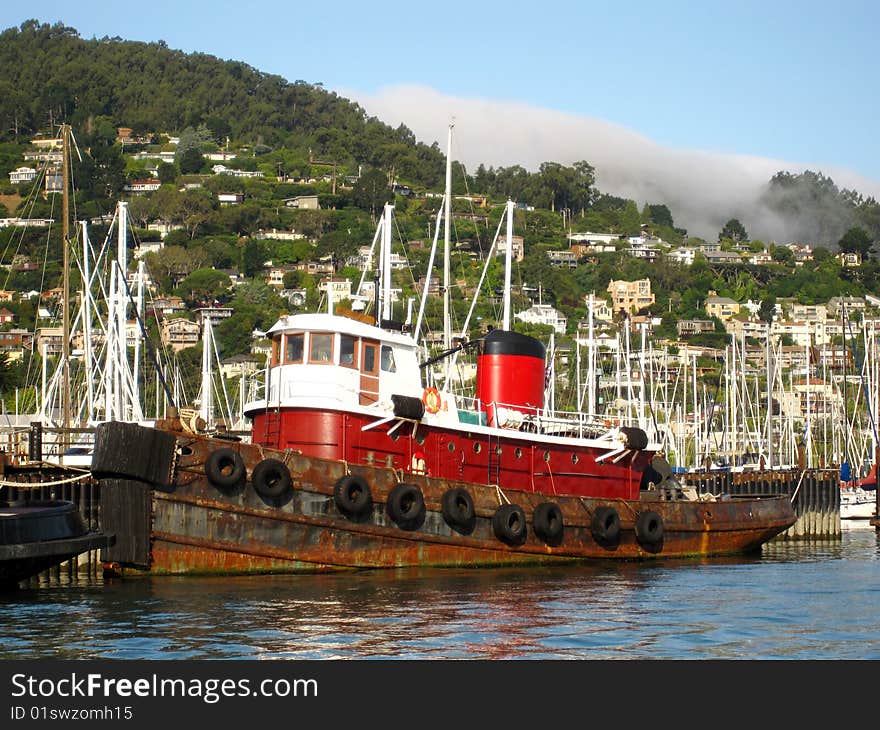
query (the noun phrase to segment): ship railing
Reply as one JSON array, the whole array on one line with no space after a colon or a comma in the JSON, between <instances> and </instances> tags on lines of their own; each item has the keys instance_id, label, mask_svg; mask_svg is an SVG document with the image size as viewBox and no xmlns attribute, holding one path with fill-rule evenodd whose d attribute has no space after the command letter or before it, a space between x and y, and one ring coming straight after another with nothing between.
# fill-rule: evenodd
<instances>
[{"instance_id":1,"label":"ship railing","mask_svg":"<svg viewBox=\"0 0 880 730\"><path fill-rule=\"evenodd\" d=\"M459 414L459 421L486 424L486 415L491 413L495 422L501 428L553 435L595 439L606 437L614 437L620 426L635 425L628 419L622 419L618 416L608 416L583 412L532 408L525 407L521 404L512 404L500 402L483 403L480 399L459 395L456 398Z\"/></svg>"},{"instance_id":2,"label":"ship railing","mask_svg":"<svg viewBox=\"0 0 880 730\"><path fill-rule=\"evenodd\" d=\"M38 463L51 463L69 466L88 466L94 444L95 429L90 427L68 428L45 426L39 422L34 422L27 426L0 426L0 449L12 464Z\"/></svg>"}]
</instances>

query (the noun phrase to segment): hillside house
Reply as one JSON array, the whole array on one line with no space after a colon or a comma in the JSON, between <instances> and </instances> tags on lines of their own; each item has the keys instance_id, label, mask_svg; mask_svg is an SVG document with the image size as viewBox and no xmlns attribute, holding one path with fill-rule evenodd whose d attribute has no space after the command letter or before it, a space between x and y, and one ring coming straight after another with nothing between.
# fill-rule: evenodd
<instances>
[{"instance_id":1,"label":"hillside house","mask_svg":"<svg viewBox=\"0 0 880 730\"><path fill-rule=\"evenodd\" d=\"M578 264L578 258L576 254L570 250L549 250L545 252L549 260L551 266L558 267L576 268Z\"/></svg>"},{"instance_id":2,"label":"hillside house","mask_svg":"<svg viewBox=\"0 0 880 730\"><path fill-rule=\"evenodd\" d=\"M670 251L667 255L668 259L677 263L688 266L692 265L695 259L696 253L694 248L680 247Z\"/></svg>"},{"instance_id":3,"label":"hillside house","mask_svg":"<svg viewBox=\"0 0 880 730\"><path fill-rule=\"evenodd\" d=\"M718 296L714 290L710 290L705 302L704 307L708 315L719 318L724 323L739 313L741 305L734 300L727 297Z\"/></svg>"},{"instance_id":4,"label":"hillside house","mask_svg":"<svg viewBox=\"0 0 880 730\"><path fill-rule=\"evenodd\" d=\"M250 376L255 373L261 368L257 357L252 354L237 354L224 359L220 363L220 371L225 378L235 378L244 375Z\"/></svg>"},{"instance_id":5,"label":"hillside house","mask_svg":"<svg viewBox=\"0 0 880 730\"><path fill-rule=\"evenodd\" d=\"M38 173L36 169L22 166L9 173L10 184L19 184L32 182L36 178Z\"/></svg>"},{"instance_id":6,"label":"hillside house","mask_svg":"<svg viewBox=\"0 0 880 730\"><path fill-rule=\"evenodd\" d=\"M715 320L689 319L681 320L677 323L677 330L679 337L685 339L691 336L709 332L716 332Z\"/></svg>"},{"instance_id":7,"label":"hillside house","mask_svg":"<svg viewBox=\"0 0 880 730\"><path fill-rule=\"evenodd\" d=\"M123 188L124 191L134 194L144 194L157 191L161 187L161 183L160 179L150 178L149 179L137 180L133 180L125 184Z\"/></svg>"},{"instance_id":8,"label":"hillside house","mask_svg":"<svg viewBox=\"0 0 880 730\"><path fill-rule=\"evenodd\" d=\"M740 254L732 251L712 250L710 251L705 251L704 254L708 262L708 263L717 265L721 264L732 265L737 265L742 264L744 260Z\"/></svg>"},{"instance_id":9,"label":"hillside house","mask_svg":"<svg viewBox=\"0 0 880 730\"><path fill-rule=\"evenodd\" d=\"M655 297L651 290L651 283L649 279L635 281L613 280L609 282L607 289L612 299L612 305L615 312L633 313L652 306L655 301Z\"/></svg>"},{"instance_id":10,"label":"hillside house","mask_svg":"<svg viewBox=\"0 0 880 730\"><path fill-rule=\"evenodd\" d=\"M317 195L303 195L283 200L285 206L299 209L320 210L319 200Z\"/></svg>"},{"instance_id":11,"label":"hillside house","mask_svg":"<svg viewBox=\"0 0 880 730\"><path fill-rule=\"evenodd\" d=\"M244 193L217 193L217 199L221 206L236 205L241 204L244 199Z\"/></svg>"},{"instance_id":12,"label":"hillside house","mask_svg":"<svg viewBox=\"0 0 880 730\"><path fill-rule=\"evenodd\" d=\"M177 352L183 349L197 345L200 339L201 332L201 328L198 323L182 318L164 320L161 325L161 342L166 346Z\"/></svg>"},{"instance_id":13,"label":"hillside house","mask_svg":"<svg viewBox=\"0 0 880 730\"><path fill-rule=\"evenodd\" d=\"M536 304L528 309L515 314L515 318L526 323L546 325L550 326L559 334L565 334L568 319L549 304Z\"/></svg>"},{"instance_id":14,"label":"hillside house","mask_svg":"<svg viewBox=\"0 0 880 730\"><path fill-rule=\"evenodd\" d=\"M516 262L521 262L524 257L524 241L522 236L513 235L511 238L511 259ZM495 255L504 257L506 254L506 238L501 238L496 242Z\"/></svg>"},{"instance_id":15,"label":"hillside house","mask_svg":"<svg viewBox=\"0 0 880 730\"><path fill-rule=\"evenodd\" d=\"M319 291L327 293L331 301L335 303L346 299L350 299L352 294L351 289L352 282L349 279L341 277L331 277L321 281L318 286Z\"/></svg>"}]
</instances>

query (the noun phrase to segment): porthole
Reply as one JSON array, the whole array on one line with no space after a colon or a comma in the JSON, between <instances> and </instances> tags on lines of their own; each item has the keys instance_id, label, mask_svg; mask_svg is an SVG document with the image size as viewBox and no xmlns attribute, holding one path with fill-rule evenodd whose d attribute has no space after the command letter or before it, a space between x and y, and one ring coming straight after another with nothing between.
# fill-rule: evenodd
<instances>
[{"instance_id":1,"label":"porthole","mask_svg":"<svg viewBox=\"0 0 880 730\"><path fill-rule=\"evenodd\" d=\"M502 453L502 447L500 446L496 446L494 452L495 450L496 455L499 455L499 457Z\"/></svg>"},{"instance_id":2,"label":"porthole","mask_svg":"<svg viewBox=\"0 0 880 730\"><path fill-rule=\"evenodd\" d=\"M478 442L474 442L473 446L473 450L475 454L477 454L481 453L482 449L482 445Z\"/></svg>"},{"instance_id":3,"label":"porthole","mask_svg":"<svg viewBox=\"0 0 880 730\"><path fill-rule=\"evenodd\" d=\"M550 462L550 453L549 451L545 451L544 454L544 461L548 463Z\"/></svg>"},{"instance_id":4,"label":"porthole","mask_svg":"<svg viewBox=\"0 0 880 730\"><path fill-rule=\"evenodd\" d=\"M522 455L522 451L521 448L517 447L514 452L515 457L516 459L520 459Z\"/></svg>"},{"instance_id":5,"label":"porthole","mask_svg":"<svg viewBox=\"0 0 880 730\"><path fill-rule=\"evenodd\" d=\"M451 453L452 452L455 450L455 444L452 442L451 441L448 445L448 449Z\"/></svg>"},{"instance_id":6,"label":"porthole","mask_svg":"<svg viewBox=\"0 0 880 730\"><path fill-rule=\"evenodd\" d=\"M577 464L579 462L579 458L577 454L575 453L573 453L571 457L572 462L573 464Z\"/></svg>"}]
</instances>

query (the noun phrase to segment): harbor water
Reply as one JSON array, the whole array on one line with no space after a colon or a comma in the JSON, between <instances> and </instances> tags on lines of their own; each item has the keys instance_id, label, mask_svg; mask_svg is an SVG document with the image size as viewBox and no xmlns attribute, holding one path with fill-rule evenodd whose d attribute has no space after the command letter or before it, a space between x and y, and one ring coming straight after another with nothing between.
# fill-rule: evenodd
<instances>
[{"instance_id":1,"label":"harbor water","mask_svg":"<svg viewBox=\"0 0 880 730\"><path fill-rule=\"evenodd\" d=\"M0 659L653 659L880 659L880 634L875 626L880 605L880 537L868 526L843 530L840 539L821 541L773 541L758 556L629 563L600 562L548 568L376 571L339 574L230 577L149 577L108 581L79 579L58 585L38 585L0 596Z\"/></svg>"}]
</instances>

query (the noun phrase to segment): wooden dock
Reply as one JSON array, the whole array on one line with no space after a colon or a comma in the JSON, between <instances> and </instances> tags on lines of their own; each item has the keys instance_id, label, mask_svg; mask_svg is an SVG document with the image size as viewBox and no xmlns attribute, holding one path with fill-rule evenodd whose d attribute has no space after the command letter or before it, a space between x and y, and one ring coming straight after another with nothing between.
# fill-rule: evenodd
<instances>
[{"instance_id":1,"label":"wooden dock","mask_svg":"<svg viewBox=\"0 0 880 730\"><path fill-rule=\"evenodd\" d=\"M841 533L839 473L837 469L781 469L774 470L739 472L714 471L685 473L676 475L682 484L696 488L699 494L729 494L733 496L771 496L785 495L790 498L798 519L794 525L775 539L782 540L830 538L839 537Z\"/></svg>"}]
</instances>

